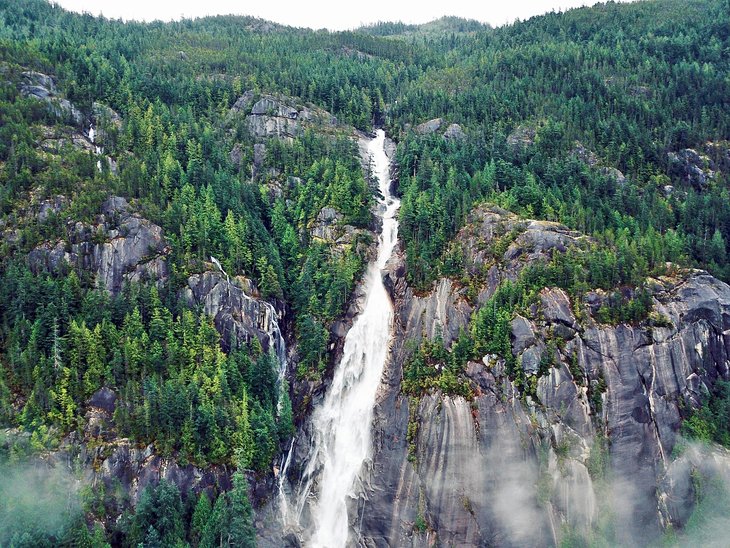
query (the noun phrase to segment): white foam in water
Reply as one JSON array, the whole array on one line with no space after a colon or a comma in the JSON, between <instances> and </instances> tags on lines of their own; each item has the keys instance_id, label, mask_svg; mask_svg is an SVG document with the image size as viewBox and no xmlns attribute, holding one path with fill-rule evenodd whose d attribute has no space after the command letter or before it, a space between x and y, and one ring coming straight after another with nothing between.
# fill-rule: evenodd
<instances>
[{"instance_id":1,"label":"white foam in water","mask_svg":"<svg viewBox=\"0 0 730 548\"><path fill-rule=\"evenodd\" d=\"M384 149L385 133L378 129L376 136L367 146L372 158L382 197L377 213L383 220L379 244L377 260L369 265L364 281L365 300L363 309L346 336L342 358L335 370L331 386L322 403L314 412L312 418L313 437L297 500L298 516L306 504L311 504L311 528L305 534L305 542L312 547L340 548L347 543L348 535L347 498L357 494L359 473L372 451L371 429L376 393L389 351L393 314L392 303L382 281L382 271L396 244L398 224L395 216L401 201L390 195L389 162ZM311 496L315 484L319 487L316 496Z\"/></svg>"}]
</instances>

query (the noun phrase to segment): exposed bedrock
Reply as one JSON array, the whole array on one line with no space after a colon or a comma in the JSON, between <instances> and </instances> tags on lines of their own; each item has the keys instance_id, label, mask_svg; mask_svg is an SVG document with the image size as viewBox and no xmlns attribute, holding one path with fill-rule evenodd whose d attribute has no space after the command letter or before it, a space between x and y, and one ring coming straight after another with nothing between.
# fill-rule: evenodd
<instances>
[{"instance_id":1,"label":"exposed bedrock","mask_svg":"<svg viewBox=\"0 0 730 548\"><path fill-rule=\"evenodd\" d=\"M448 346L468 324L472 309L462 287L448 279L437 280L426 294L417 294L406 283L403 256L397 253L386 268L385 281L396 307L392 358L383 374L375 412L375 452L364 478L362 495L353 504L352 540L363 546L420 546L434 542L459 546L545 546L559 543L566 524L580 532L595 526L601 511L610 511L620 525L614 533L616 541L629 546L654 541L668 524L683 525L694 502L689 474L692 468L672 463L672 452L677 442L683 406L698 406L702 394L718 379L730 377L730 286L699 270L650 281L654 313L663 319L660 327L646 323L614 325L598 324L587 311L576 318L574 301L561 289L545 288L528 316L516 316L512 323L512 348L528 377L536 372L527 362L544 353L550 339L559 341L556 362L537 382L537 399L520 397L504 372L504 360L492 355L468 365L467 374L476 390L473 401L436 392L412 399L401 393L402 366L420 339L441 335ZM484 267L484 245L517 227L519 233L489 273L479 302L483 303L502 280L513 279L524 265L564 250L584 237L554 223L522 221L503 211L489 208L474 213L473 221L456 239L463 243L468 269ZM604 446L606 470L596 472Z\"/></svg>"}]
</instances>

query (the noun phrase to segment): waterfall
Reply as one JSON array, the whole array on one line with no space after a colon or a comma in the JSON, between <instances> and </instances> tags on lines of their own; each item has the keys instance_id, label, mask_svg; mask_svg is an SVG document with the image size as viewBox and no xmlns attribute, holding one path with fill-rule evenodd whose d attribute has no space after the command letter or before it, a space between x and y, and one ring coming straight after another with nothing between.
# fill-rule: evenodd
<instances>
[{"instance_id":1,"label":"waterfall","mask_svg":"<svg viewBox=\"0 0 730 548\"><path fill-rule=\"evenodd\" d=\"M358 478L363 465L372 453L371 427L376 394L389 350L393 313L392 303L382 281L382 270L392 253L397 241L397 227L396 212L401 202L390 194L389 162L384 150L385 134L379 129L376 136L367 147L372 157L381 195L377 214L382 218L382 229L379 240L377 260L369 265L363 284L365 297L363 309L346 336L342 358L335 370L331 385L323 401L314 411L311 420L312 439L296 502L297 516L301 516L305 506L309 505L311 521L304 542L314 547L338 548L346 545L348 538L347 499L357 494L359 486Z\"/></svg>"},{"instance_id":2,"label":"waterfall","mask_svg":"<svg viewBox=\"0 0 730 548\"><path fill-rule=\"evenodd\" d=\"M95 153L97 156L103 154L103 148L95 144L95 140L96 132L92 124L89 129L88 134L88 138L91 143L94 144ZM97 160L97 168L100 173L102 170L101 160Z\"/></svg>"}]
</instances>

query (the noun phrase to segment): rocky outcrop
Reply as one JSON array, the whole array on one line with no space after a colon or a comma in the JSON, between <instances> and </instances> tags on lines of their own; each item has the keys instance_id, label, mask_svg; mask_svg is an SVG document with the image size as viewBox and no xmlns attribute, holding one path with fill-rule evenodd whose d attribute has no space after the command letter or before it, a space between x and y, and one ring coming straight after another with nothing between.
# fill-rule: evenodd
<instances>
[{"instance_id":1,"label":"rocky outcrop","mask_svg":"<svg viewBox=\"0 0 730 548\"><path fill-rule=\"evenodd\" d=\"M318 214L313 227L310 232L313 238L331 242L338 240L337 228L342 225L343 215L333 208L328 207L324 207Z\"/></svg>"},{"instance_id":2,"label":"rocky outcrop","mask_svg":"<svg viewBox=\"0 0 730 548\"><path fill-rule=\"evenodd\" d=\"M59 95L55 85L54 79L50 76L42 73L31 71L23 72L23 79L19 87L21 94L25 97L33 98L46 103L53 114L59 118L67 119L77 125L82 124L83 118L81 113L69 100L64 98Z\"/></svg>"},{"instance_id":3,"label":"rocky outcrop","mask_svg":"<svg viewBox=\"0 0 730 548\"><path fill-rule=\"evenodd\" d=\"M231 115L246 115L249 132L255 137L261 139L274 137L282 139L290 139L302 135L306 127L316 127L323 129L337 125L337 119L326 111L312 105L303 105L300 101L290 97L265 94L260 96L252 91L248 91L238 98L231 109Z\"/></svg>"},{"instance_id":4,"label":"rocky outcrop","mask_svg":"<svg viewBox=\"0 0 730 548\"><path fill-rule=\"evenodd\" d=\"M704 146L704 151L709 158L714 164L718 170L727 173L730 169L730 141L725 140L723 141L707 142Z\"/></svg>"},{"instance_id":5,"label":"rocky outcrop","mask_svg":"<svg viewBox=\"0 0 730 548\"><path fill-rule=\"evenodd\" d=\"M256 291L252 283L244 278L229 279L220 272L207 271L188 277L187 286L180 294L190 306L202 306L204 312L213 319L217 330L221 335L221 345L228 351L232 346L248 343L257 338L265 351L272 350L278 357L283 358L285 350L284 343L278 324L278 314L272 304L252 296Z\"/></svg>"},{"instance_id":6,"label":"rocky outcrop","mask_svg":"<svg viewBox=\"0 0 730 548\"><path fill-rule=\"evenodd\" d=\"M516 316L511 323L512 351L522 365L528 383L535 382L533 396L521 394L505 374L503 359L486 355L482 363L469 362L466 373L474 393L473 401L437 392L411 399L400 392L403 363L422 337L442 336L447 346L468 323L473 308L488 298L501 280L514 278L523 267L586 242L585 237L555 223L521 220L497 208L483 207L474 212L468 225L457 237L470 272L488 271L478 303L466 300L464 290L447 279L438 280L427 294L416 294L404 281L403 255L396 255L386 269L385 282L394 299L396 310L392 356L382 377L374 419L375 453L364 478L362 496L352 502L351 514L358 517L352 533L362 546L419 546L431 543L476 546L542 546L559 544L566 528L585 534L604 512L616 516L617 529L612 541L627 545L643 545L657 539L668 523L681 526L693 504L689 466L676 466L672 460L684 406L698 406L701 395L719 378L730 378L730 287L703 272L693 271L650 281L655 315L663 321L613 326L595 322L588 303L576 303L561 289L545 288L526 315ZM548 352L548 371L539 376L540 359ZM607 468L596 470L596 462L605 462ZM605 298L597 293L589 299Z\"/></svg>"},{"instance_id":7,"label":"rocky outcrop","mask_svg":"<svg viewBox=\"0 0 730 548\"><path fill-rule=\"evenodd\" d=\"M626 177L621 171L614 167L598 167L601 165L602 161L595 152L587 148L579 142L576 142L575 146L572 152L572 156L583 162L593 168L598 168L600 173L613 180L620 185L623 185L626 181Z\"/></svg>"},{"instance_id":8,"label":"rocky outcrop","mask_svg":"<svg viewBox=\"0 0 730 548\"><path fill-rule=\"evenodd\" d=\"M525 148L531 146L534 142L537 132L536 127L529 125L520 125L513 130L507 137L507 144L516 148Z\"/></svg>"},{"instance_id":9,"label":"rocky outcrop","mask_svg":"<svg viewBox=\"0 0 730 548\"><path fill-rule=\"evenodd\" d=\"M444 139L448 141L451 140L457 141L461 141L465 139L466 135L460 125L453 123L448 126L443 135Z\"/></svg>"},{"instance_id":10,"label":"rocky outcrop","mask_svg":"<svg viewBox=\"0 0 730 548\"><path fill-rule=\"evenodd\" d=\"M416 133L423 135L428 135L436 133L440 133L446 141L459 141L463 140L467 137L461 126L455 123L449 124L444 131L443 129L446 125L446 122L441 118L435 118L417 125L414 129Z\"/></svg>"},{"instance_id":11,"label":"rocky outcrop","mask_svg":"<svg viewBox=\"0 0 730 548\"><path fill-rule=\"evenodd\" d=\"M354 226L344 222L344 216L334 208L325 207L322 208L312 224L309 231L311 238L315 241L320 241L328 244L333 255L340 256L354 244L359 235L372 234L368 231L363 229L359 229ZM363 253L368 253L365 245L359 250Z\"/></svg>"},{"instance_id":12,"label":"rocky outcrop","mask_svg":"<svg viewBox=\"0 0 730 548\"><path fill-rule=\"evenodd\" d=\"M122 122L121 116L114 110L110 107L102 103L94 101L92 105L92 122L100 126L106 126L113 127L118 129L121 128Z\"/></svg>"},{"instance_id":13,"label":"rocky outcrop","mask_svg":"<svg viewBox=\"0 0 730 548\"><path fill-rule=\"evenodd\" d=\"M675 152L669 152L667 155L670 162L671 173L679 177L697 189L702 190L712 181L716 178L717 172L717 167L710 157L693 149L686 148Z\"/></svg>"},{"instance_id":14,"label":"rocky outcrop","mask_svg":"<svg viewBox=\"0 0 730 548\"><path fill-rule=\"evenodd\" d=\"M62 195L57 195L50 198L41 200L32 206L32 213L38 222L41 223L46 222L53 215L58 215L62 211L68 207L68 199Z\"/></svg>"},{"instance_id":15,"label":"rocky outcrop","mask_svg":"<svg viewBox=\"0 0 730 548\"><path fill-rule=\"evenodd\" d=\"M68 128L57 128L44 127L42 130L42 136L39 145L40 149L47 153L59 155L63 153L66 147L72 147L87 153L95 153L95 147L87 137L77 131L69 131Z\"/></svg>"},{"instance_id":16,"label":"rocky outcrop","mask_svg":"<svg viewBox=\"0 0 730 548\"><path fill-rule=\"evenodd\" d=\"M591 239L556 222L521 219L501 208L494 206L485 206L475 210L470 214L467 226L455 237L455 243L463 252L466 271L471 276L484 277L485 281L478 301L483 302L496 288L503 279L514 280L527 264L551 259L553 253L563 253L570 247L579 247L591 241Z\"/></svg>"},{"instance_id":17,"label":"rocky outcrop","mask_svg":"<svg viewBox=\"0 0 730 548\"><path fill-rule=\"evenodd\" d=\"M441 118L436 118L424 122L416 126L415 129L416 133L422 134L422 135L435 133L441 128L445 121Z\"/></svg>"},{"instance_id":18,"label":"rocky outcrop","mask_svg":"<svg viewBox=\"0 0 730 548\"><path fill-rule=\"evenodd\" d=\"M122 124L122 118L117 112L108 106L98 102L92 102L91 122L95 129L94 145L103 146L109 145L113 134L121 130Z\"/></svg>"},{"instance_id":19,"label":"rocky outcrop","mask_svg":"<svg viewBox=\"0 0 730 548\"><path fill-rule=\"evenodd\" d=\"M91 472L90 482L104 482L111 491L121 488L128 498L130 504L135 505L145 487L151 484L156 485L162 478L175 483L183 494L194 494L207 489L213 491L222 488L230 488L230 472L225 466L211 466L204 469L189 464L181 465L174 458L161 456L151 444L141 447L127 439L117 437L113 417L117 396L110 388L102 388L91 397L86 414L87 423L85 428L83 443L78 444L72 437L67 442L67 451L77 448L80 460L86 464L85 469Z\"/></svg>"},{"instance_id":20,"label":"rocky outcrop","mask_svg":"<svg viewBox=\"0 0 730 548\"><path fill-rule=\"evenodd\" d=\"M126 282L149 280L157 281L166 279L168 271L166 255L169 251L160 227L132 212L126 200L119 197L113 197L106 201L95 223L69 222L66 228L67 238L54 242L47 242L34 249L28 256L29 265L35 273L44 270L58 273L67 268L76 268L93 273L98 287L117 294Z\"/></svg>"}]
</instances>

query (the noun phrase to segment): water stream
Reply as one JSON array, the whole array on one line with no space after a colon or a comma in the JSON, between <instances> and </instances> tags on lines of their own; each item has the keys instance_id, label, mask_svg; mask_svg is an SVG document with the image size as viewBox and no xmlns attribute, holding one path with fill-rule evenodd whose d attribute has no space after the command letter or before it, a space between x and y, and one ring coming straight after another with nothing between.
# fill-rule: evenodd
<instances>
[{"instance_id":1,"label":"water stream","mask_svg":"<svg viewBox=\"0 0 730 548\"><path fill-rule=\"evenodd\" d=\"M103 148L99 146L95 143L96 129L95 131L94 127L92 123L88 132L88 137L90 142L94 145L95 149L95 153L97 156L103 154ZM102 167L101 160L97 160L97 168L100 173L102 171Z\"/></svg>"},{"instance_id":2,"label":"water stream","mask_svg":"<svg viewBox=\"0 0 730 548\"><path fill-rule=\"evenodd\" d=\"M358 476L366 460L371 457L372 445L371 432L376 393L389 351L393 313L392 303L382 281L382 270L392 253L397 241L397 225L396 215L400 202L390 194L389 161L384 150L385 134L380 129L368 145L381 195L377 214L383 219L376 261L370 264L363 281L364 297L363 309L346 336L342 358L335 370L331 385L322 403L313 412L311 425L312 437L309 453L296 500L296 515L301 516L305 506L309 505L311 520L304 539L309 547L339 548L346 545L348 538L347 499L357 494L359 487Z\"/></svg>"}]
</instances>

